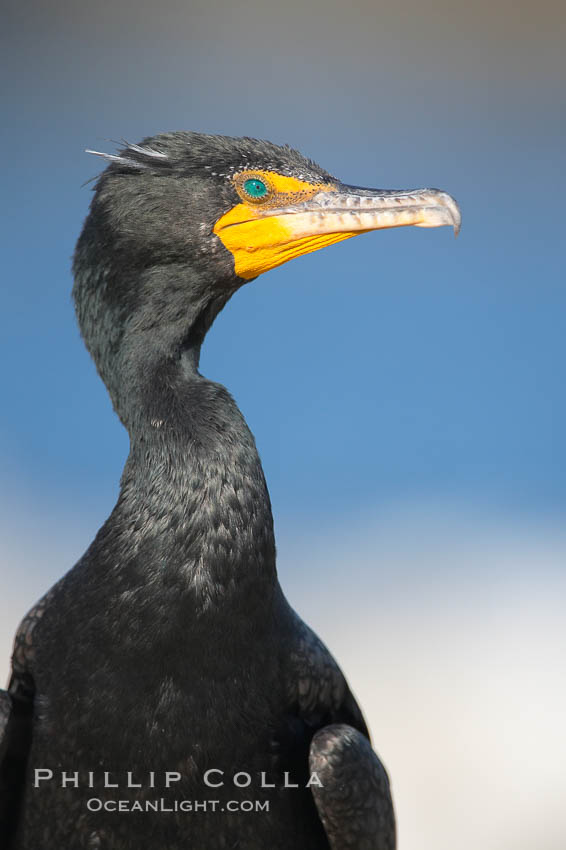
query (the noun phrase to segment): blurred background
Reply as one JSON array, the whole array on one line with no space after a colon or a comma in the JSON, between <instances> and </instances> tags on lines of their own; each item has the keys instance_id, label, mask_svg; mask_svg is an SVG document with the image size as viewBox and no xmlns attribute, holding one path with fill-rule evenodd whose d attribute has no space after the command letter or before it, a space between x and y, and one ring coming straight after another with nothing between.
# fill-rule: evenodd
<instances>
[{"instance_id":1,"label":"blurred background","mask_svg":"<svg viewBox=\"0 0 566 850\"><path fill-rule=\"evenodd\" d=\"M163 130L190 129L287 141L348 183L389 188L437 186L455 195L463 210L463 231L403 229L368 234L296 260L241 289L216 322L203 349L202 372L230 387L255 433L270 487L278 537L280 581L293 604L333 650L366 712L375 743L393 778L401 850L556 850L565 846L566 588L566 299L563 222L566 185L566 12L559 0L485 2L337 0L276 3L188 0L83 3L4 0L2 31L3 269L1 325L0 676L7 676L12 635L25 611L82 553L114 505L128 442L79 337L70 298L70 259L92 192L87 182L102 166L83 149L113 150L113 139L134 141Z\"/></svg>"}]
</instances>

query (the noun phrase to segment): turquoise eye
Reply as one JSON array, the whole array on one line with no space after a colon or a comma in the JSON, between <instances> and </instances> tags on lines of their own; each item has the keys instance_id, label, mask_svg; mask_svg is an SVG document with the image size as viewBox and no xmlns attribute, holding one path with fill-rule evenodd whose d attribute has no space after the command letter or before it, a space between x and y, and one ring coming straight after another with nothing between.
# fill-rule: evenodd
<instances>
[{"instance_id":1,"label":"turquoise eye","mask_svg":"<svg viewBox=\"0 0 566 850\"><path fill-rule=\"evenodd\" d=\"M268 193L268 188L264 182L257 178L251 178L244 181L243 187L246 193L253 198L260 198L265 197Z\"/></svg>"}]
</instances>

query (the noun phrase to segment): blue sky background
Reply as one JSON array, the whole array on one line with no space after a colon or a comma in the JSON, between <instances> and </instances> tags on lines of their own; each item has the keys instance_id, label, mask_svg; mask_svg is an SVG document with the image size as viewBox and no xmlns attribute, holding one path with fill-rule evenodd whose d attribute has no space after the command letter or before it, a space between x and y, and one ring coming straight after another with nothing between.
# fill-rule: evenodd
<instances>
[{"instance_id":1,"label":"blue sky background","mask_svg":"<svg viewBox=\"0 0 566 850\"><path fill-rule=\"evenodd\" d=\"M243 288L219 317L204 346L201 371L231 388L256 436L271 492L278 535L282 583L301 613L318 628L351 675L395 780L404 848L440 849L458 847L532 848L529 812L514 817L516 772L538 765L528 792L549 829L538 850L558 849L562 813L552 766L561 729L551 723L557 706L566 707L563 679L548 659L565 658L566 635L553 606L564 590L566 482L566 292L564 266L566 16L560 3L397 3L298 3L148 2L18 4L9 0L1 38L3 178L0 467L2 472L0 569L5 600L0 604L2 669L6 671L11 636L25 609L83 552L115 501L127 440L78 335L70 298L70 259L92 192L83 185L101 166L84 148L113 150L111 139L139 140L161 130L190 129L290 142L347 183L385 187L439 186L457 197L463 212L462 234L456 241L450 230L401 229L361 236L285 265ZM446 819L446 796L430 800L430 778L422 775L424 741L433 741L454 816ZM475 833L464 803L479 788L491 788ZM466 720L471 750L464 752L457 728L440 719L446 706ZM553 743L534 745L525 764L515 762L520 741L543 741L546 729ZM486 759L500 794L484 781ZM445 681L458 681L459 692L445 693ZM518 699L531 701L518 716Z\"/></svg>"}]
</instances>

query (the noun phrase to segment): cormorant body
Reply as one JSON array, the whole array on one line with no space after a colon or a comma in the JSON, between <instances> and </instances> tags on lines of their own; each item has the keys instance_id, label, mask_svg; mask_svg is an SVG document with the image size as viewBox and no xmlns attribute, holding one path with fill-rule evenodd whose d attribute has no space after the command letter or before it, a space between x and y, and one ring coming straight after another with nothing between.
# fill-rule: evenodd
<instances>
[{"instance_id":1,"label":"cormorant body","mask_svg":"<svg viewBox=\"0 0 566 850\"><path fill-rule=\"evenodd\" d=\"M343 850L393 850L396 841L388 777L370 746L366 725L342 674L325 646L289 607L278 584L270 502L254 439L228 390L199 374L200 346L215 316L241 284L288 258L366 229L368 208L381 223L396 215L416 218L411 206L428 209L429 225L445 223L446 211L430 212L433 194L439 208L451 206L443 193L405 194L348 188L293 150L254 140L172 132L121 149L101 176L76 250L74 294L82 335L131 440L117 505L82 558L25 617L16 636L9 693L0 692L0 787L4 846L12 850L156 850L245 850ZM324 216L335 216L325 237L319 223ZM349 227L337 230L337 216L348 217Z\"/></svg>"}]
</instances>

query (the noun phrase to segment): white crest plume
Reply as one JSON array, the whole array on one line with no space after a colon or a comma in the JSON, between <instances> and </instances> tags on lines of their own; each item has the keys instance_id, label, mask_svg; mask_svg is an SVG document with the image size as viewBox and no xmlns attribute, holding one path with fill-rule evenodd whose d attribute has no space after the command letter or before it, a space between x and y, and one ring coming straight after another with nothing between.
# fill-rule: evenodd
<instances>
[{"instance_id":1,"label":"white crest plume","mask_svg":"<svg viewBox=\"0 0 566 850\"><path fill-rule=\"evenodd\" d=\"M167 155L151 148L145 147L123 141L126 148L121 154L113 154L97 151L90 149L86 149L85 152L102 158L109 163L114 163L121 164L136 169L145 168L147 164L138 158L129 157L125 154L129 151L142 157L155 160L167 160Z\"/></svg>"},{"instance_id":2,"label":"white crest plume","mask_svg":"<svg viewBox=\"0 0 566 850\"><path fill-rule=\"evenodd\" d=\"M163 153L150 148L144 147L134 144L130 143L126 143L128 149L142 155L152 158L167 159L167 155Z\"/></svg>"}]
</instances>

